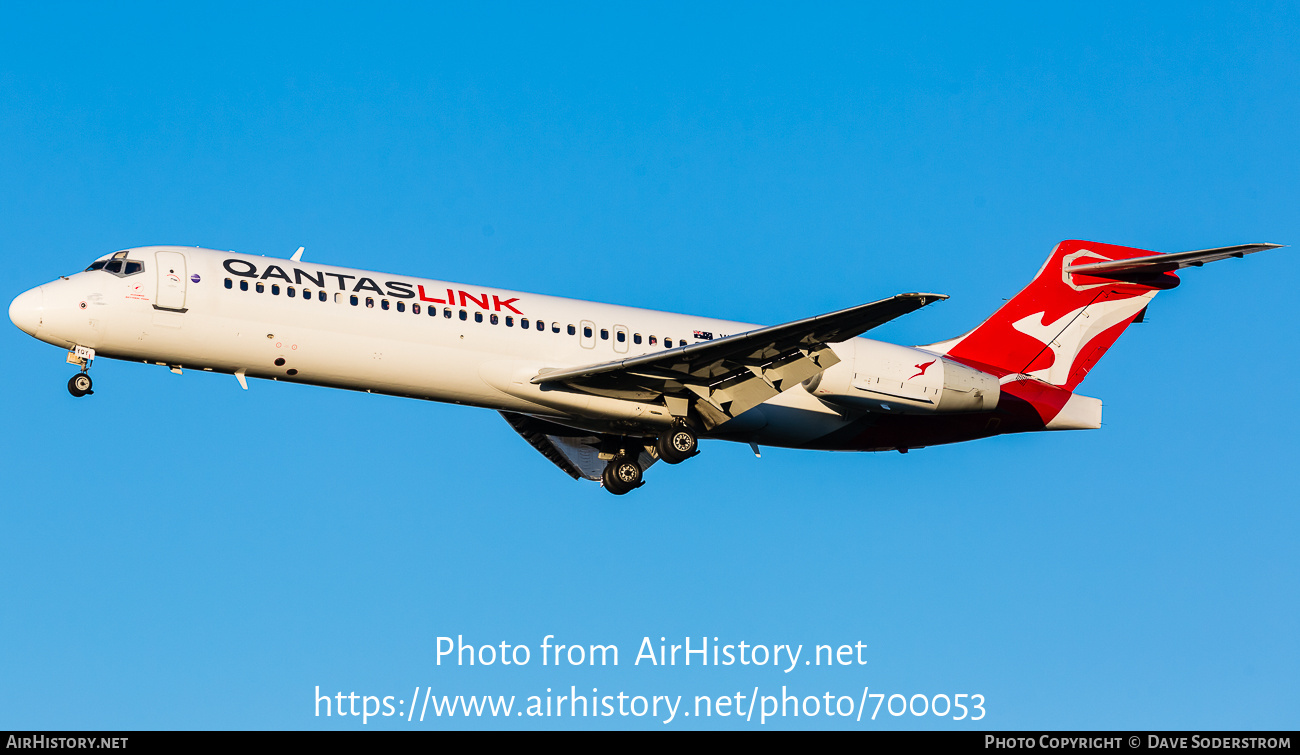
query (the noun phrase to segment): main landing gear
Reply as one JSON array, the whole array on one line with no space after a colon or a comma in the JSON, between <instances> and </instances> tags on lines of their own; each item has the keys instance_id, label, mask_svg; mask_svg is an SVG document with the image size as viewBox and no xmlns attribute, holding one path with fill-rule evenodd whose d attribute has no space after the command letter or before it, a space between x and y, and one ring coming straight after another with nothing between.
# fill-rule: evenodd
<instances>
[{"instance_id":1,"label":"main landing gear","mask_svg":"<svg viewBox=\"0 0 1300 755\"><path fill-rule=\"evenodd\" d=\"M611 493L617 495L623 495L644 484L643 477L643 471L637 459L627 455L621 454L609 462L602 475L602 481L605 488Z\"/></svg>"},{"instance_id":2,"label":"main landing gear","mask_svg":"<svg viewBox=\"0 0 1300 755\"><path fill-rule=\"evenodd\" d=\"M602 483L606 490L615 495L623 495L639 487L644 484L643 476L644 470L640 463L641 453L634 444L629 448L624 448L611 459L602 473ZM684 425L678 425L655 438L654 448L657 453L658 458L669 464L678 464L698 453L698 439L694 432ZM643 444L646 440L635 441Z\"/></svg>"},{"instance_id":3,"label":"main landing gear","mask_svg":"<svg viewBox=\"0 0 1300 755\"><path fill-rule=\"evenodd\" d=\"M681 425L673 428L657 437L656 448L660 459L669 464L677 464L682 462L698 453L698 438L687 426Z\"/></svg>"},{"instance_id":4,"label":"main landing gear","mask_svg":"<svg viewBox=\"0 0 1300 755\"><path fill-rule=\"evenodd\" d=\"M83 346L75 346L69 351L66 362L80 366L81 371L69 380L67 386L69 392L72 396L77 397L93 394L93 384L88 372L95 355L94 350Z\"/></svg>"}]
</instances>

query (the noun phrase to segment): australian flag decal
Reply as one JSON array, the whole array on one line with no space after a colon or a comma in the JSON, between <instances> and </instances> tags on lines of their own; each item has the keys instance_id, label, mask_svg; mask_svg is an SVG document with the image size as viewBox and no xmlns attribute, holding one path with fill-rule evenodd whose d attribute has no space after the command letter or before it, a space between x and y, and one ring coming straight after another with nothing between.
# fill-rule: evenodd
<instances>
[{"instance_id":1,"label":"australian flag decal","mask_svg":"<svg viewBox=\"0 0 1300 755\"><path fill-rule=\"evenodd\" d=\"M693 334L696 339L708 340L712 340L714 336L711 332L695 330Z\"/></svg>"}]
</instances>

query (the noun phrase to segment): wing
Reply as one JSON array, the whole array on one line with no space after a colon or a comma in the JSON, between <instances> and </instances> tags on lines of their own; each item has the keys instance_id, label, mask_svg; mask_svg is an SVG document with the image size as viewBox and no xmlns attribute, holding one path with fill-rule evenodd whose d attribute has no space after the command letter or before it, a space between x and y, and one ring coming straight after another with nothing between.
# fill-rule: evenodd
<instances>
[{"instance_id":1,"label":"wing","mask_svg":"<svg viewBox=\"0 0 1300 755\"><path fill-rule=\"evenodd\" d=\"M621 439L586 432L522 414L503 411L499 412L515 431L544 456L572 478L599 481L607 460L599 458L603 447L617 445ZM647 451L642 451L638 460L644 470L657 460Z\"/></svg>"},{"instance_id":2,"label":"wing","mask_svg":"<svg viewBox=\"0 0 1300 755\"><path fill-rule=\"evenodd\" d=\"M598 395L646 401L663 397L673 415L683 416L692 401L709 430L841 361L828 344L844 341L900 316L947 297L941 294L908 293L819 316L635 357L570 369L544 370L530 381L535 384L563 385L569 389Z\"/></svg>"},{"instance_id":3,"label":"wing","mask_svg":"<svg viewBox=\"0 0 1300 755\"><path fill-rule=\"evenodd\" d=\"M1160 274L1192 266L1199 267L1206 263L1229 258L1240 258L1247 254L1281 247L1282 245L1266 243L1257 243L1211 249L1154 255L1106 262L1072 265L1065 268L1065 272L1108 278L1120 278Z\"/></svg>"}]
</instances>

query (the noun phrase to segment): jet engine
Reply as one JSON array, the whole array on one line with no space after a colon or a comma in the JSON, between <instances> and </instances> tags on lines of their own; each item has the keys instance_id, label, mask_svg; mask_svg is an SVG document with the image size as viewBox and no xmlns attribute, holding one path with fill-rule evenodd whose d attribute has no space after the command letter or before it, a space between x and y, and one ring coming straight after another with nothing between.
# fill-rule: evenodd
<instances>
[{"instance_id":1,"label":"jet engine","mask_svg":"<svg viewBox=\"0 0 1300 755\"><path fill-rule=\"evenodd\" d=\"M990 411L996 408L1000 397L1000 385L997 377L927 351L862 339L835 345L835 351L841 355L847 346L853 349L851 356L804 382L805 389L818 399L830 405L881 413L924 414Z\"/></svg>"}]
</instances>

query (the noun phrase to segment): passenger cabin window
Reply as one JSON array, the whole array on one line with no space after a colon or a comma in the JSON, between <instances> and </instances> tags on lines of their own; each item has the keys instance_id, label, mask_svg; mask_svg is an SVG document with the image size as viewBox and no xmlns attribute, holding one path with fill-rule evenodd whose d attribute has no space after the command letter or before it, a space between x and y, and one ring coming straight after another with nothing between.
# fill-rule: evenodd
<instances>
[{"instance_id":1,"label":"passenger cabin window","mask_svg":"<svg viewBox=\"0 0 1300 755\"><path fill-rule=\"evenodd\" d=\"M648 344L653 346L657 344L657 337L651 334L648 339Z\"/></svg>"},{"instance_id":2,"label":"passenger cabin window","mask_svg":"<svg viewBox=\"0 0 1300 755\"><path fill-rule=\"evenodd\" d=\"M483 312L475 312L474 317L476 323L483 323Z\"/></svg>"},{"instance_id":3,"label":"passenger cabin window","mask_svg":"<svg viewBox=\"0 0 1300 755\"><path fill-rule=\"evenodd\" d=\"M530 321L526 318L521 318L520 323L521 328L526 329L530 328ZM511 318L507 316L507 325L510 325Z\"/></svg>"},{"instance_id":4,"label":"passenger cabin window","mask_svg":"<svg viewBox=\"0 0 1300 755\"><path fill-rule=\"evenodd\" d=\"M514 320L512 316L505 316L505 323L507 327L513 327L514 323Z\"/></svg>"},{"instance_id":5,"label":"passenger cabin window","mask_svg":"<svg viewBox=\"0 0 1300 755\"><path fill-rule=\"evenodd\" d=\"M633 336L633 344L642 344L642 335L636 332Z\"/></svg>"},{"instance_id":6,"label":"passenger cabin window","mask_svg":"<svg viewBox=\"0 0 1300 755\"><path fill-rule=\"evenodd\" d=\"M499 324L499 318L497 314L491 314L489 318L491 324L495 325Z\"/></svg>"},{"instance_id":7,"label":"passenger cabin window","mask_svg":"<svg viewBox=\"0 0 1300 755\"><path fill-rule=\"evenodd\" d=\"M673 342L671 338L664 338L664 344L665 348L673 348Z\"/></svg>"},{"instance_id":8,"label":"passenger cabin window","mask_svg":"<svg viewBox=\"0 0 1300 755\"><path fill-rule=\"evenodd\" d=\"M280 286L277 284L272 284L271 289L271 293L274 295L280 295Z\"/></svg>"},{"instance_id":9,"label":"passenger cabin window","mask_svg":"<svg viewBox=\"0 0 1300 755\"><path fill-rule=\"evenodd\" d=\"M412 313L418 315L421 313L421 305L418 303L412 303Z\"/></svg>"},{"instance_id":10,"label":"passenger cabin window","mask_svg":"<svg viewBox=\"0 0 1300 755\"><path fill-rule=\"evenodd\" d=\"M583 331L583 337L587 338L591 338L593 334L592 328L588 326L584 326Z\"/></svg>"},{"instance_id":11,"label":"passenger cabin window","mask_svg":"<svg viewBox=\"0 0 1300 755\"><path fill-rule=\"evenodd\" d=\"M571 336L576 335L576 329L574 325L570 324L567 327L567 333Z\"/></svg>"},{"instance_id":12,"label":"passenger cabin window","mask_svg":"<svg viewBox=\"0 0 1300 755\"><path fill-rule=\"evenodd\" d=\"M255 285L256 292L260 294L265 292L265 284L259 280Z\"/></svg>"},{"instance_id":13,"label":"passenger cabin window","mask_svg":"<svg viewBox=\"0 0 1300 755\"><path fill-rule=\"evenodd\" d=\"M465 322L468 318L468 311L461 309L463 310L459 310L459 319Z\"/></svg>"},{"instance_id":14,"label":"passenger cabin window","mask_svg":"<svg viewBox=\"0 0 1300 755\"><path fill-rule=\"evenodd\" d=\"M327 292L322 290L318 292L318 298L320 302L328 302L328 297Z\"/></svg>"},{"instance_id":15,"label":"passenger cabin window","mask_svg":"<svg viewBox=\"0 0 1300 755\"><path fill-rule=\"evenodd\" d=\"M247 280L241 280L239 283L240 291L249 291L249 285Z\"/></svg>"},{"instance_id":16,"label":"passenger cabin window","mask_svg":"<svg viewBox=\"0 0 1300 755\"><path fill-rule=\"evenodd\" d=\"M545 331L545 323L539 319L536 323L536 329L539 331ZM555 323L555 329L558 333L558 323Z\"/></svg>"},{"instance_id":17,"label":"passenger cabin window","mask_svg":"<svg viewBox=\"0 0 1300 755\"><path fill-rule=\"evenodd\" d=\"M601 340L609 340L609 331L606 329L601 329L600 334L601 332Z\"/></svg>"},{"instance_id":18,"label":"passenger cabin window","mask_svg":"<svg viewBox=\"0 0 1300 755\"><path fill-rule=\"evenodd\" d=\"M398 312L404 312L406 307L404 302L398 301L396 304L396 308Z\"/></svg>"},{"instance_id":19,"label":"passenger cabin window","mask_svg":"<svg viewBox=\"0 0 1300 755\"><path fill-rule=\"evenodd\" d=\"M224 287L227 289L233 289L233 280L227 277L224 281Z\"/></svg>"},{"instance_id":20,"label":"passenger cabin window","mask_svg":"<svg viewBox=\"0 0 1300 755\"><path fill-rule=\"evenodd\" d=\"M287 296L291 298L295 297L296 293L295 289L292 285L287 288Z\"/></svg>"}]
</instances>

